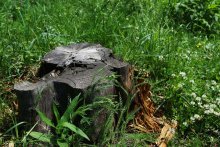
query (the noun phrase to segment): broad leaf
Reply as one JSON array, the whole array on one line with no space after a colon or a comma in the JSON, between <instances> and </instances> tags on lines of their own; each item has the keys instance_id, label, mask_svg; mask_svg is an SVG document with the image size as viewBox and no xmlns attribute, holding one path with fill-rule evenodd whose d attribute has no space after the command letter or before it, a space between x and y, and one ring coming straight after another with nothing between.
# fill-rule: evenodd
<instances>
[{"instance_id":1,"label":"broad leaf","mask_svg":"<svg viewBox=\"0 0 220 147\"><path fill-rule=\"evenodd\" d=\"M48 134L44 134L39 132L37 132L34 131L30 133L30 136L38 140L43 142L47 142L50 143L52 137L50 137L52 136Z\"/></svg>"},{"instance_id":2,"label":"broad leaf","mask_svg":"<svg viewBox=\"0 0 220 147\"><path fill-rule=\"evenodd\" d=\"M69 147L69 144L67 143L63 140L57 140L57 145L58 143L59 147Z\"/></svg>"},{"instance_id":3,"label":"broad leaf","mask_svg":"<svg viewBox=\"0 0 220 147\"><path fill-rule=\"evenodd\" d=\"M86 134L80 129L74 125L67 122L65 122L61 124L63 125L61 126L68 128L72 131L81 136L87 139L88 140L90 140Z\"/></svg>"},{"instance_id":4,"label":"broad leaf","mask_svg":"<svg viewBox=\"0 0 220 147\"><path fill-rule=\"evenodd\" d=\"M48 125L55 128L54 124L52 122L44 113L40 112L40 110L36 109L37 112L42 121Z\"/></svg>"},{"instance_id":5,"label":"broad leaf","mask_svg":"<svg viewBox=\"0 0 220 147\"><path fill-rule=\"evenodd\" d=\"M74 110L78 104L80 96L80 94L73 99L64 113L61 118L61 121L58 123L62 123L68 121L70 117L70 114L74 112Z\"/></svg>"}]
</instances>

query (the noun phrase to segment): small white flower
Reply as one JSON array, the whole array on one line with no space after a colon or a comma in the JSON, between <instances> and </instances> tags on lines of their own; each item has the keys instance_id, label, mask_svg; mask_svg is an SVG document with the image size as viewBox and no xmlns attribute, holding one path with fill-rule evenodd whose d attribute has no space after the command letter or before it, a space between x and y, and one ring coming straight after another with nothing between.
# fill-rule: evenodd
<instances>
[{"instance_id":1,"label":"small white flower","mask_svg":"<svg viewBox=\"0 0 220 147\"><path fill-rule=\"evenodd\" d=\"M190 80L190 83L194 84L196 82L194 80Z\"/></svg>"},{"instance_id":2,"label":"small white flower","mask_svg":"<svg viewBox=\"0 0 220 147\"><path fill-rule=\"evenodd\" d=\"M216 112L213 113L217 116L220 116L220 113Z\"/></svg>"},{"instance_id":3,"label":"small white flower","mask_svg":"<svg viewBox=\"0 0 220 147\"><path fill-rule=\"evenodd\" d=\"M201 118L200 115L196 114L194 116L195 119L200 119Z\"/></svg>"},{"instance_id":4,"label":"small white flower","mask_svg":"<svg viewBox=\"0 0 220 147\"><path fill-rule=\"evenodd\" d=\"M206 114L210 114L210 110L205 110L204 113Z\"/></svg>"},{"instance_id":5,"label":"small white flower","mask_svg":"<svg viewBox=\"0 0 220 147\"><path fill-rule=\"evenodd\" d=\"M214 113L214 109L212 108L210 108L209 111L210 113Z\"/></svg>"},{"instance_id":6,"label":"small white flower","mask_svg":"<svg viewBox=\"0 0 220 147\"><path fill-rule=\"evenodd\" d=\"M214 80L211 80L212 85L216 85L218 83Z\"/></svg>"},{"instance_id":7,"label":"small white flower","mask_svg":"<svg viewBox=\"0 0 220 147\"><path fill-rule=\"evenodd\" d=\"M215 130L212 132L219 133L219 130Z\"/></svg>"},{"instance_id":8,"label":"small white flower","mask_svg":"<svg viewBox=\"0 0 220 147\"><path fill-rule=\"evenodd\" d=\"M159 55L158 57L161 62L164 58L162 55Z\"/></svg>"},{"instance_id":9,"label":"small white flower","mask_svg":"<svg viewBox=\"0 0 220 147\"><path fill-rule=\"evenodd\" d=\"M190 119L193 123L195 120L195 118L194 117L190 117Z\"/></svg>"},{"instance_id":10,"label":"small white flower","mask_svg":"<svg viewBox=\"0 0 220 147\"><path fill-rule=\"evenodd\" d=\"M195 102L193 101L190 102L191 105L195 105Z\"/></svg>"},{"instance_id":11,"label":"small white flower","mask_svg":"<svg viewBox=\"0 0 220 147\"><path fill-rule=\"evenodd\" d=\"M215 88L214 85L213 87L212 85L211 88L214 92Z\"/></svg>"},{"instance_id":12,"label":"small white flower","mask_svg":"<svg viewBox=\"0 0 220 147\"><path fill-rule=\"evenodd\" d=\"M187 122L183 122L184 127L185 126L188 126L188 123Z\"/></svg>"},{"instance_id":13,"label":"small white flower","mask_svg":"<svg viewBox=\"0 0 220 147\"><path fill-rule=\"evenodd\" d=\"M196 93L192 93L191 96L195 98L197 96Z\"/></svg>"},{"instance_id":14,"label":"small white flower","mask_svg":"<svg viewBox=\"0 0 220 147\"><path fill-rule=\"evenodd\" d=\"M210 108L214 108L213 109L217 107L215 104L210 104Z\"/></svg>"},{"instance_id":15,"label":"small white flower","mask_svg":"<svg viewBox=\"0 0 220 147\"><path fill-rule=\"evenodd\" d=\"M182 57L188 60L190 59L188 55L186 54L181 55L184 56Z\"/></svg>"},{"instance_id":16,"label":"small white flower","mask_svg":"<svg viewBox=\"0 0 220 147\"><path fill-rule=\"evenodd\" d=\"M186 74L187 73L183 72L178 73L183 77L187 76L186 75Z\"/></svg>"},{"instance_id":17,"label":"small white flower","mask_svg":"<svg viewBox=\"0 0 220 147\"><path fill-rule=\"evenodd\" d=\"M206 50L207 49L211 49L214 45L210 43L209 43L205 45Z\"/></svg>"},{"instance_id":18,"label":"small white flower","mask_svg":"<svg viewBox=\"0 0 220 147\"><path fill-rule=\"evenodd\" d=\"M182 88L184 84L180 83L178 83L177 87L180 88Z\"/></svg>"},{"instance_id":19,"label":"small white flower","mask_svg":"<svg viewBox=\"0 0 220 147\"><path fill-rule=\"evenodd\" d=\"M206 99L204 98L206 98L208 97L204 94L203 93L202 98Z\"/></svg>"},{"instance_id":20,"label":"small white flower","mask_svg":"<svg viewBox=\"0 0 220 147\"><path fill-rule=\"evenodd\" d=\"M204 108L208 109L210 107L208 106L210 105L206 104L205 103Z\"/></svg>"},{"instance_id":21,"label":"small white flower","mask_svg":"<svg viewBox=\"0 0 220 147\"><path fill-rule=\"evenodd\" d=\"M201 101L201 98L199 97L194 98L198 101Z\"/></svg>"},{"instance_id":22,"label":"small white flower","mask_svg":"<svg viewBox=\"0 0 220 147\"><path fill-rule=\"evenodd\" d=\"M170 76L174 77L177 75L173 74Z\"/></svg>"}]
</instances>

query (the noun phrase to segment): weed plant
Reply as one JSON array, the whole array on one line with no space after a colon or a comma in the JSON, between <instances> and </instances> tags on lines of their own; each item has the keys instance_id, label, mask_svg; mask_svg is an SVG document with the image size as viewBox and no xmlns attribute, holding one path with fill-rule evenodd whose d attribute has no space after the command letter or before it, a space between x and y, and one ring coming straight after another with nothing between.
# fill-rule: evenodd
<instances>
[{"instance_id":1,"label":"weed plant","mask_svg":"<svg viewBox=\"0 0 220 147\"><path fill-rule=\"evenodd\" d=\"M220 27L219 23L220 13L220 2L215 0L208 0L204 1L198 0L182 0L175 4L173 4L173 8L171 8L171 16L174 21L177 22L176 25L183 25L186 29L191 31L191 32L209 35L214 34L212 33L216 34L220 33L219 31Z\"/></svg>"},{"instance_id":2,"label":"weed plant","mask_svg":"<svg viewBox=\"0 0 220 147\"><path fill-rule=\"evenodd\" d=\"M79 42L90 42L99 43L106 47L112 48L115 54L121 57L126 61L136 65L139 69L149 74L148 82L152 85L153 99L164 111L167 116L174 118L178 121L179 125L176 137L171 143L171 146L218 146L220 138L219 100L220 94L220 51L219 34L214 34L210 37L206 37L206 33L201 34L194 34L169 18L173 5L177 5L177 1L173 0L156 1L150 0L85 0L81 1L69 0L54 0L46 1L40 0L38 1L26 0L19 1L11 0L0 1L0 32L1 36L0 43L0 117L1 131L5 131L11 127L5 125L4 120L11 121L11 126L16 125L10 120L11 116L15 114L12 103L15 99L14 95L10 92L10 88L13 84L15 79L22 79L30 66L36 66L44 54L56 46ZM219 32L213 24L218 24L218 20L213 19L212 12L207 16L208 28L208 32ZM193 18L197 17L200 19L200 13L204 15L203 10L197 9L198 4L194 9L199 13L193 14ZM125 133L118 131L121 136L127 137ZM187 23L196 22L189 18ZM178 24L174 27L169 23L176 23ZM214 14L219 18L219 11ZM182 15L185 10L179 9ZM108 142L109 138L102 138ZM213 4L218 1L209 1ZM203 28L207 26L205 22Z\"/></svg>"}]
</instances>

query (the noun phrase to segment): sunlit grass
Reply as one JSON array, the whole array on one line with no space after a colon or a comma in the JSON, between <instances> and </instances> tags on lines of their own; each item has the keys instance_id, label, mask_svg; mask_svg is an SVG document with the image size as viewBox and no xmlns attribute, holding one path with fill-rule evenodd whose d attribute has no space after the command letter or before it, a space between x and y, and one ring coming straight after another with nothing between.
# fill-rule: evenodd
<instances>
[{"instance_id":1,"label":"sunlit grass","mask_svg":"<svg viewBox=\"0 0 220 147\"><path fill-rule=\"evenodd\" d=\"M10 102L15 99L10 91L7 90L8 85L12 86L15 79L22 77L27 67L35 64L39 64L41 57L47 52L56 46L79 42L90 42L99 43L106 47L113 49L114 53L128 62L134 64L141 70L148 72L150 76L147 80L151 83L153 95L152 99L162 108L167 116L174 118L179 122L178 133L178 138L172 143L175 144L188 139L189 144L192 144L192 138L199 140L205 144L217 142L220 133L218 129L220 126L219 121L220 73L220 46L219 39L217 35L211 38L191 34L181 26L173 29L168 16L171 1L158 2L156 1L136 0L132 1L124 0L117 1L93 0L75 1L67 0L39 1L25 0L21 1L9 0L0 2L0 32L1 36L0 43L0 106L1 110L0 117L0 124L4 124L4 120L10 120L13 104Z\"/></svg>"}]
</instances>

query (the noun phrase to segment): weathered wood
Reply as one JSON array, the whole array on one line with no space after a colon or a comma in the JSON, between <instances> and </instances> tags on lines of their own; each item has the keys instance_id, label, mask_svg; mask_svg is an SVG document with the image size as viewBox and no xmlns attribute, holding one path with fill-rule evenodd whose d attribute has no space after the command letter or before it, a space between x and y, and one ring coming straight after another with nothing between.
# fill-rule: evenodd
<instances>
[{"instance_id":1,"label":"weathered wood","mask_svg":"<svg viewBox=\"0 0 220 147\"><path fill-rule=\"evenodd\" d=\"M130 75L131 71L131 66L128 64L118 60L114 57L110 49L105 48L98 44L82 43L78 44L74 44L67 46L58 47L53 50L44 56L42 63L37 75L41 78L38 82L32 83L25 81L21 83L15 84L14 88L18 98L19 108L19 121L26 121L32 124L39 120L35 110L36 107L50 118L54 120L51 107L54 101L59 104L61 113L64 112L68 104L68 98L73 98L80 93L85 97L87 103L93 102L94 98L98 96L102 96L118 94L120 91L124 95L122 91L119 87L116 87L114 81L108 81L107 77L113 74L119 75L117 80L125 89L129 89L131 85L131 79ZM90 136L94 142L96 141L102 126L107 118L107 110L102 110L100 114L102 115L93 122L94 132ZM36 130L46 132L51 129L41 122L37 126ZM100 84L111 85L106 89L100 91L94 88L97 85L102 85ZM88 96L88 91L90 91L90 95Z\"/></svg>"}]
</instances>

